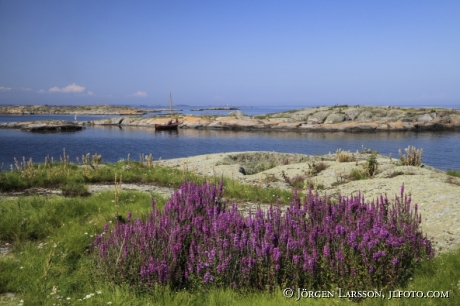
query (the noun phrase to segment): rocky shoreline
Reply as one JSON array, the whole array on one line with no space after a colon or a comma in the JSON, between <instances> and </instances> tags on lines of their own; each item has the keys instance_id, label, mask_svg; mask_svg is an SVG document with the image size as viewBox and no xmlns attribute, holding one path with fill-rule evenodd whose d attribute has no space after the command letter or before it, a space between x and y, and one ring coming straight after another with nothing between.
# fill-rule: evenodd
<instances>
[{"instance_id":1,"label":"rocky shoreline","mask_svg":"<svg viewBox=\"0 0 460 306\"><path fill-rule=\"evenodd\" d=\"M328 132L369 132L402 131L449 130L460 129L460 110L456 109L435 108L425 109L404 109L396 107L335 106L337 107L318 107L302 109L294 111L257 116L246 116L240 111L235 111L224 117L200 116L185 115L178 118L181 122L180 128L187 129L241 130L283 131ZM115 118L91 121L85 124L94 125L110 125L152 127L156 124L163 124L170 119L154 117L146 118L120 117Z\"/></svg>"},{"instance_id":2,"label":"rocky shoreline","mask_svg":"<svg viewBox=\"0 0 460 306\"><path fill-rule=\"evenodd\" d=\"M86 128L81 124L75 123L69 121L63 120L40 120L42 121L24 122L12 122L4 123L0 124L0 128L9 129L19 129L23 131L32 132L71 132L80 131Z\"/></svg>"},{"instance_id":3,"label":"rocky shoreline","mask_svg":"<svg viewBox=\"0 0 460 306\"><path fill-rule=\"evenodd\" d=\"M334 107L315 107L258 116L247 116L240 110L231 112L226 116L208 116L176 115L180 122L179 128L185 129L237 130L252 131L287 131L310 132L350 132L354 133L365 132L418 131L460 130L460 109L447 108L421 108L417 109L411 108L364 106L336 106ZM125 116L76 123L49 120L45 121L25 122L12 122L0 124L0 128L14 128L29 131L44 129L51 131L69 130L79 130L86 126L111 126L150 127L154 128L155 124L163 124L169 121L170 117L156 116L146 118L129 114ZM134 110L135 113L142 110Z\"/></svg>"}]
</instances>

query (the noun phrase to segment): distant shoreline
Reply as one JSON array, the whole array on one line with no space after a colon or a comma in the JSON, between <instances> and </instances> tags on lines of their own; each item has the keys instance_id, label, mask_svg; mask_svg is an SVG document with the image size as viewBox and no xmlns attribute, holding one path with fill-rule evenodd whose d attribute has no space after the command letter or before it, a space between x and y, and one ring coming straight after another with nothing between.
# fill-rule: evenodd
<instances>
[{"instance_id":1,"label":"distant shoreline","mask_svg":"<svg viewBox=\"0 0 460 306\"><path fill-rule=\"evenodd\" d=\"M37 105L32 106L0 106L0 115L49 115L87 115L142 115L152 111L138 108L121 106L98 105L78 106L57 106Z\"/></svg>"},{"instance_id":2,"label":"distant shoreline","mask_svg":"<svg viewBox=\"0 0 460 306\"><path fill-rule=\"evenodd\" d=\"M225 116L209 116L177 115L181 123L180 128L187 129L241 130L262 131L285 131L328 132L370 132L448 130L456 130L460 128L460 110L449 108L414 108L353 106L342 105L331 107L314 107L256 116L248 116L241 111L233 112ZM89 122L90 125L109 125L151 127L165 122L165 118L152 117L148 118L121 118L116 118L96 120Z\"/></svg>"},{"instance_id":3,"label":"distant shoreline","mask_svg":"<svg viewBox=\"0 0 460 306\"><path fill-rule=\"evenodd\" d=\"M183 129L199 129L257 131L288 131L311 132L381 132L404 131L423 131L460 130L460 110L449 108L416 108L353 106L339 105L332 107L314 107L255 116L249 116L240 111L233 112L225 116L209 115L191 115L173 114L181 123L179 127ZM103 113L121 117L117 117L81 122L74 122L75 125L84 126L120 126L153 127L157 124L162 124L170 119L163 116L145 117L140 117L142 110L134 109L125 109L123 114L118 114L120 110L111 109L112 113L107 110ZM16 128L27 129L27 125L43 124L45 122L9 122L0 124L0 128ZM47 125L53 125L52 121L47 121ZM101 107L99 111L106 109L106 107Z\"/></svg>"}]
</instances>

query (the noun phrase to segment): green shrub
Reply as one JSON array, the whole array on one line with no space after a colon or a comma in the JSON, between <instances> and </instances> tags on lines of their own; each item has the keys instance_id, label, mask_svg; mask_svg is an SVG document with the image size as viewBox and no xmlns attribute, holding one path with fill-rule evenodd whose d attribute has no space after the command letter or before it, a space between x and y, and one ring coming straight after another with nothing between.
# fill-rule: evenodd
<instances>
[{"instance_id":1,"label":"green shrub","mask_svg":"<svg viewBox=\"0 0 460 306\"><path fill-rule=\"evenodd\" d=\"M348 178L352 180L361 180L369 178L367 172L363 169L359 169L355 168L348 174Z\"/></svg>"},{"instance_id":2,"label":"green shrub","mask_svg":"<svg viewBox=\"0 0 460 306\"><path fill-rule=\"evenodd\" d=\"M375 152L371 154L368 159L364 166L365 171L367 175L367 176L372 177L377 173L378 167L377 156L377 152L376 154Z\"/></svg>"},{"instance_id":3,"label":"green shrub","mask_svg":"<svg viewBox=\"0 0 460 306\"><path fill-rule=\"evenodd\" d=\"M87 186L82 183L78 182L70 182L70 183L61 187L62 194L65 196L69 196L73 197L78 196L85 196L89 195L88 188Z\"/></svg>"}]
</instances>

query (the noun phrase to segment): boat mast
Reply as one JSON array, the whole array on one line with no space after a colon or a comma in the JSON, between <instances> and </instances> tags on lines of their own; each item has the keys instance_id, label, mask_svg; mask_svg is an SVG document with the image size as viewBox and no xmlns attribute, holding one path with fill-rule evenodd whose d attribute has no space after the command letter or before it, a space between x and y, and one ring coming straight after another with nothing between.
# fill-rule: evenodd
<instances>
[{"instance_id":1,"label":"boat mast","mask_svg":"<svg viewBox=\"0 0 460 306\"><path fill-rule=\"evenodd\" d=\"M172 121L172 95L170 91L170 117Z\"/></svg>"}]
</instances>

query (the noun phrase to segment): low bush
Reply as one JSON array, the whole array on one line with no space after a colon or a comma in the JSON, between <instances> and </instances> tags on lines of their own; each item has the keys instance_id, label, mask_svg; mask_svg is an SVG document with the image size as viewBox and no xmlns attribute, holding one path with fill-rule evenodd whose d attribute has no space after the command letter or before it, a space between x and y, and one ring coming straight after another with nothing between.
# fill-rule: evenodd
<instances>
[{"instance_id":1,"label":"low bush","mask_svg":"<svg viewBox=\"0 0 460 306\"><path fill-rule=\"evenodd\" d=\"M377 153L372 153L364 165L364 169L366 173L369 177L374 177L376 173L377 175L378 166L377 157Z\"/></svg>"},{"instance_id":2,"label":"low bush","mask_svg":"<svg viewBox=\"0 0 460 306\"><path fill-rule=\"evenodd\" d=\"M423 149L416 149L416 147L407 146L409 147L404 150L407 154L403 154L400 149L399 151L400 159L402 165L407 166L420 166L422 163L422 159Z\"/></svg>"},{"instance_id":3,"label":"low bush","mask_svg":"<svg viewBox=\"0 0 460 306\"><path fill-rule=\"evenodd\" d=\"M368 175L364 169L359 169L355 168L348 174L348 178L352 180L360 180L367 179L368 177Z\"/></svg>"},{"instance_id":4,"label":"low bush","mask_svg":"<svg viewBox=\"0 0 460 306\"><path fill-rule=\"evenodd\" d=\"M308 174L310 175L308 176L314 176L318 174L323 171L329 167L329 165L323 162L318 162L320 163L313 162L312 164L308 164L309 168Z\"/></svg>"},{"instance_id":5,"label":"low bush","mask_svg":"<svg viewBox=\"0 0 460 306\"><path fill-rule=\"evenodd\" d=\"M120 222L110 229L108 223L92 244L92 256L102 276L115 283L127 284L142 291L164 285L174 290L205 290L213 288L232 288L242 290L264 290L289 286L300 288L327 289L336 286L356 290L365 287L387 289L403 285L409 279L418 263L434 255L430 241L422 235L419 226L421 220L416 208L411 208L411 198L406 196L403 188L392 204L383 196L368 204L362 196L341 197L335 206L323 198L310 192L302 204L295 192L291 204L283 214L279 205L271 206L265 213L260 209L244 217L239 213L235 204L228 208L221 198L223 184L218 186L207 183L201 186L186 181L167 203L163 212L152 203L152 211L145 220L138 219L132 220L129 212L125 223Z\"/></svg>"},{"instance_id":6,"label":"low bush","mask_svg":"<svg viewBox=\"0 0 460 306\"><path fill-rule=\"evenodd\" d=\"M85 196L89 195L88 188L87 186L82 183L76 182L72 182L68 184L61 187L62 194L65 196L74 196L72 197L79 196Z\"/></svg>"},{"instance_id":7,"label":"low bush","mask_svg":"<svg viewBox=\"0 0 460 306\"><path fill-rule=\"evenodd\" d=\"M353 161L353 157L349 152L338 149L336 152L336 161L341 162L349 162Z\"/></svg>"}]
</instances>

